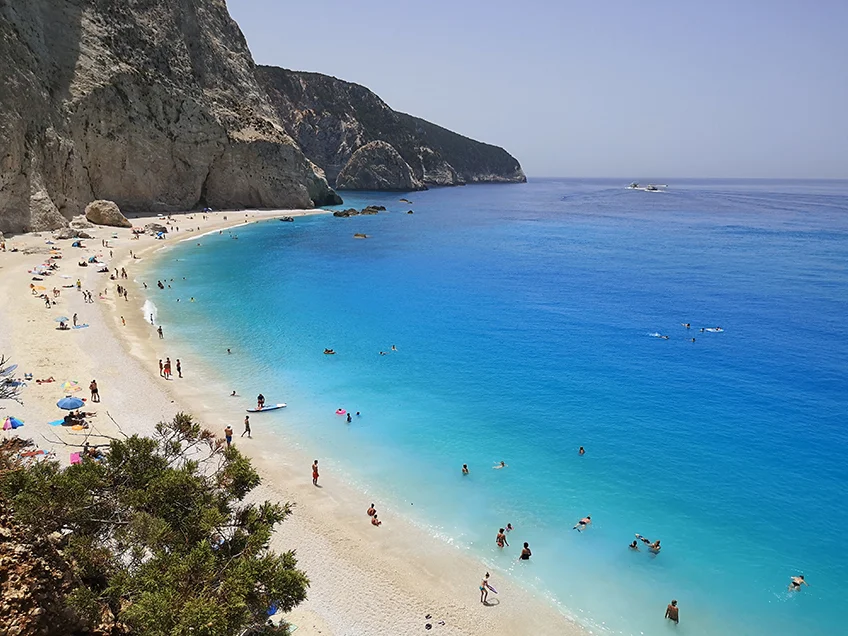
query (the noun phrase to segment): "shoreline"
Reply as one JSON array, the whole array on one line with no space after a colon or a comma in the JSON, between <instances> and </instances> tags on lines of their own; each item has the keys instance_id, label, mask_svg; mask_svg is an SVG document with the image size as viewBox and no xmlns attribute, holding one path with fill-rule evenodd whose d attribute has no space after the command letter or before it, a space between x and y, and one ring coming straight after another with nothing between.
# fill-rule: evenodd
<instances>
[{"instance_id":1,"label":"shoreline","mask_svg":"<svg viewBox=\"0 0 848 636\"><path fill-rule=\"evenodd\" d=\"M275 550L297 549L299 563L311 580L308 599L288 617L303 634L381 634L420 633L426 622L450 634L493 633L588 634L550 603L509 580L504 573L431 536L391 508L380 515L389 522L378 529L370 526L365 515L366 495L331 474L321 477L322 488L315 490L308 477L311 458L289 444L284 433L263 431L260 417L251 422L259 437L240 439L243 403L227 402L220 377L193 376L191 362L183 365L186 378L165 381L156 374L156 359L186 357L175 342L159 339L143 313L144 294L137 271L130 270L127 281L99 279L96 285L109 289L91 316L82 316L92 327L63 333L54 329L53 316L89 309L75 289L63 290L58 306L48 311L36 297L13 316L8 307L1 309L6 335L0 335L0 349L36 378L53 375L58 382L75 378L85 389L89 378L98 378L103 399L91 430L81 434L40 424L56 417L57 386L31 384L22 391L24 428L19 435L33 438L42 448L59 450L60 459L67 462L67 449L59 443L47 444L45 435L80 444L87 434L93 443L105 443L105 435L118 435L118 426L105 417L107 410L125 433L149 433L157 421L171 417L180 409L190 413L218 436L228 422L236 431L235 442L254 462L264 481L254 496L296 503L294 514L280 526L271 544ZM94 227L89 245L103 239L115 242L111 259L106 248L94 245L78 252L66 241L56 241L64 248L61 269L42 284L48 288L59 282L58 275L70 275L69 284L79 272L74 266L78 256L102 253L111 270L123 267L146 270L172 245L242 225L283 216L303 216L302 210L246 213L214 212L204 221L200 212L174 216L199 228L159 242L148 236L131 242L129 229ZM41 247L42 254L0 254L0 286L10 299L13 293L25 294L31 277L21 265L34 266L46 257L45 235L21 235L7 239L7 247ZM496 598L500 605L481 606L476 588L487 567L501 593ZM130 289L129 301L118 301L113 287L121 283ZM86 268L83 288L97 292L90 283L97 275L93 268ZM159 220L158 215L130 219L138 225ZM60 376L63 368L76 370L73 378Z\"/></svg>"}]
</instances>

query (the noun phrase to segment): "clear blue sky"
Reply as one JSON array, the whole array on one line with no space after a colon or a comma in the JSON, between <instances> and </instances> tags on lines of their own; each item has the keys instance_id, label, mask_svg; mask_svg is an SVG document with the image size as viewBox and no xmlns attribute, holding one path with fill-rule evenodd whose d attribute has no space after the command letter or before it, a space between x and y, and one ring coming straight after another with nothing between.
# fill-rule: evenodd
<instances>
[{"instance_id":1,"label":"clear blue sky","mask_svg":"<svg viewBox=\"0 0 848 636\"><path fill-rule=\"evenodd\" d=\"M848 178L848 0L645 1L437 0L420 1L318 0L291 3L278 0L228 0L230 12L243 29L257 63L325 73L367 86L397 110L416 115L474 138L503 146L519 159L529 176L702 177Z\"/></svg>"}]
</instances>

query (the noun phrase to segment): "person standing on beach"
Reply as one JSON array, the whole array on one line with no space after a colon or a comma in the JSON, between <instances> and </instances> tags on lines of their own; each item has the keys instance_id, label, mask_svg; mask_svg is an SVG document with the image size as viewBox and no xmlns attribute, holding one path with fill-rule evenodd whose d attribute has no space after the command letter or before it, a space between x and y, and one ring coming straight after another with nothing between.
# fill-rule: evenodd
<instances>
[{"instance_id":1,"label":"person standing on beach","mask_svg":"<svg viewBox=\"0 0 848 636\"><path fill-rule=\"evenodd\" d=\"M166 379L170 379L172 374L171 369L171 362L169 357L166 357L166 359L164 365L164 376Z\"/></svg>"},{"instance_id":2,"label":"person standing on beach","mask_svg":"<svg viewBox=\"0 0 848 636\"><path fill-rule=\"evenodd\" d=\"M91 402L100 402L99 391L96 381L94 378L91 382L89 387L91 395Z\"/></svg>"},{"instance_id":3,"label":"person standing on beach","mask_svg":"<svg viewBox=\"0 0 848 636\"><path fill-rule=\"evenodd\" d=\"M522 551L519 557L519 561L522 560L529 560L532 555L528 542L524 542Z\"/></svg>"},{"instance_id":4,"label":"person standing on beach","mask_svg":"<svg viewBox=\"0 0 848 636\"><path fill-rule=\"evenodd\" d=\"M178 375L179 378L182 378L181 367L181 363L179 359L176 359L176 368Z\"/></svg>"},{"instance_id":5,"label":"person standing on beach","mask_svg":"<svg viewBox=\"0 0 848 636\"><path fill-rule=\"evenodd\" d=\"M77 324L78 317L76 313L74 313L72 318L73 324L76 328Z\"/></svg>"},{"instance_id":6,"label":"person standing on beach","mask_svg":"<svg viewBox=\"0 0 848 636\"><path fill-rule=\"evenodd\" d=\"M164 371L163 362L160 358L159 363L159 370L160 376L164 377Z\"/></svg>"},{"instance_id":7,"label":"person standing on beach","mask_svg":"<svg viewBox=\"0 0 848 636\"><path fill-rule=\"evenodd\" d=\"M677 600L672 600L670 604L667 607L664 618L671 620L676 624L680 623L679 622L679 609L677 605Z\"/></svg>"},{"instance_id":8,"label":"person standing on beach","mask_svg":"<svg viewBox=\"0 0 848 636\"><path fill-rule=\"evenodd\" d=\"M159 339L163 339L163 330L161 324L157 329L157 334L158 332Z\"/></svg>"},{"instance_id":9,"label":"person standing on beach","mask_svg":"<svg viewBox=\"0 0 848 636\"><path fill-rule=\"evenodd\" d=\"M488 593L490 589L494 592L494 589L490 587L488 580L491 575L487 572L484 577L480 584L479 588L481 593L481 603L485 604L487 599Z\"/></svg>"},{"instance_id":10,"label":"person standing on beach","mask_svg":"<svg viewBox=\"0 0 848 636\"><path fill-rule=\"evenodd\" d=\"M123 316L121 316L121 321L123 326L126 326L126 322Z\"/></svg>"},{"instance_id":11,"label":"person standing on beach","mask_svg":"<svg viewBox=\"0 0 848 636\"><path fill-rule=\"evenodd\" d=\"M312 482L314 486L318 486L318 480L319 476L318 467L318 461L317 459L313 461L312 470Z\"/></svg>"},{"instance_id":12,"label":"person standing on beach","mask_svg":"<svg viewBox=\"0 0 848 636\"><path fill-rule=\"evenodd\" d=\"M242 438L246 433L247 435L250 440L251 436L251 431L250 426L249 415L246 415L244 421L244 430L241 436Z\"/></svg>"},{"instance_id":13,"label":"person standing on beach","mask_svg":"<svg viewBox=\"0 0 848 636\"><path fill-rule=\"evenodd\" d=\"M231 446L233 432L232 428L228 425L224 430L226 443L228 448Z\"/></svg>"}]
</instances>

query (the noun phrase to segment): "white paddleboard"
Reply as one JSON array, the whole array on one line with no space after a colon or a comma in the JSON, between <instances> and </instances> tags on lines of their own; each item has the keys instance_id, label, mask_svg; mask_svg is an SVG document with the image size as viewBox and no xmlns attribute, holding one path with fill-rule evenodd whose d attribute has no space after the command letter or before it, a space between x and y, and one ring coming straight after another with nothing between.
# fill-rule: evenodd
<instances>
[{"instance_id":1,"label":"white paddleboard","mask_svg":"<svg viewBox=\"0 0 848 636\"><path fill-rule=\"evenodd\" d=\"M269 405L265 405L262 409L254 408L246 409L247 412L252 413L256 413L270 411L275 410L286 407L286 403L279 403L281 404Z\"/></svg>"}]
</instances>

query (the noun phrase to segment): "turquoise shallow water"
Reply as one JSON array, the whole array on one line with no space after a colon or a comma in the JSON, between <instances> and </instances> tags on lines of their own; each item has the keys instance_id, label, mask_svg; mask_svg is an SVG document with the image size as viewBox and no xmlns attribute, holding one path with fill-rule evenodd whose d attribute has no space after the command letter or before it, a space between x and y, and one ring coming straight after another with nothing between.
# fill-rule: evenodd
<instances>
[{"instance_id":1,"label":"turquoise shallow water","mask_svg":"<svg viewBox=\"0 0 848 636\"><path fill-rule=\"evenodd\" d=\"M168 333L186 341L210 364L222 365L238 392L288 402L288 410L261 424L277 426L362 487L388 511L402 510L433 533L504 569L603 634L662 634L673 629L661 619L668 600L679 599L684 634L843 634L848 560L841 532L848 527L848 434L848 182L686 182L661 195L629 190L609 181L539 180L520 186L480 186L413 193L415 215L392 194L348 195L346 204L384 203L390 213L351 219L312 216L291 223L265 222L209 237L175 246L157 265L152 278L175 279L171 289L149 291ZM659 556L626 549L635 532L663 540ZM494 545L495 533L509 521L516 527L503 554ZM788 576L804 572L811 586L799 594L787 593ZM521 541L530 542L534 560L519 567L515 560ZM364 413L349 426L333 413L337 407ZM586 513L595 521L582 535L570 529ZM354 231L370 234L368 240L352 240ZM338 356L322 356L323 347L336 348ZM503 458L508 469L490 469ZM724 333L699 332L719 325Z\"/></svg>"}]
</instances>

